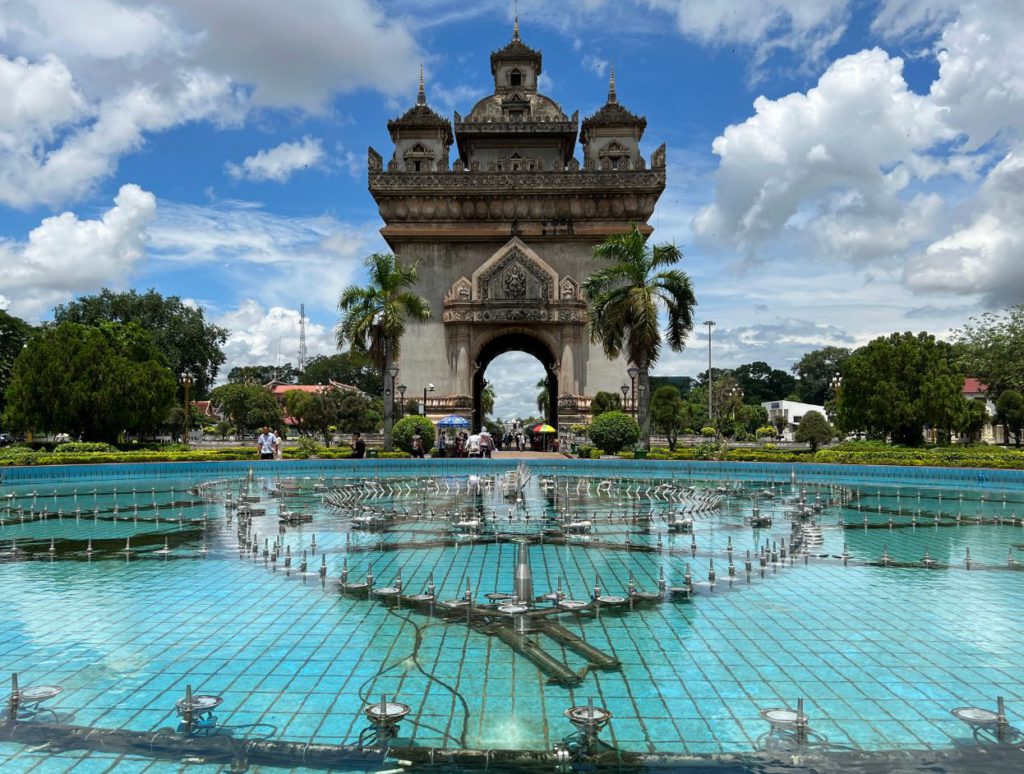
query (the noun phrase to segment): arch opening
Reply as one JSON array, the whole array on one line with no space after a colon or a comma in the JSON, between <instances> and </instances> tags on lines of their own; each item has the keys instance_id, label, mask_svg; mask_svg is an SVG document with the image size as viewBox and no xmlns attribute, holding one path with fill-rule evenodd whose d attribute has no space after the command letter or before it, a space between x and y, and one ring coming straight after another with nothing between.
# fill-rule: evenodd
<instances>
[{"instance_id":1,"label":"arch opening","mask_svg":"<svg viewBox=\"0 0 1024 774\"><path fill-rule=\"evenodd\" d=\"M534 357L542 365L547 391L547 410L543 420L557 428L558 414L558 375L556 358L547 344L534 336L523 332L513 332L500 335L490 340L482 346L476 360L477 367L474 374L472 387L473 407L473 428L482 427L484 419L482 395L486 385L485 374L489 365L498 357L509 352L523 352Z\"/></svg>"}]
</instances>

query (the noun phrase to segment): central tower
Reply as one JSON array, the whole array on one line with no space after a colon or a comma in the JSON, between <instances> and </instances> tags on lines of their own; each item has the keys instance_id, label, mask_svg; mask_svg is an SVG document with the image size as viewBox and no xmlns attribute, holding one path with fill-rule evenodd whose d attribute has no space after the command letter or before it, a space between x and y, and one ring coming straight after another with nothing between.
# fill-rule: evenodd
<instances>
[{"instance_id":1,"label":"central tower","mask_svg":"<svg viewBox=\"0 0 1024 774\"><path fill-rule=\"evenodd\" d=\"M665 186L665 145L652 152L649 166L639 153L646 120L619 105L612 71L606 104L580 124L576 111L568 117L557 102L537 91L543 55L521 42L517 18L511 42L490 55L494 93L480 100L464 118L455 111L454 124L428 107L422 73L416 105L387 125L395 148L387 163L375 149L369 148L369 187L385 224L382 235L401 262L419 264L418 294L430 301L432 316L428 322L410 324L401 343L401 377L414 393L432 383L436 388L428 413L472 415L475 428L482 422L480 403L485 368L496 356L512 350L530 352L544 365L549 393L548 423L584 421L593 395L601 390L617 393L626 376L627 362L607 359L600 347L589 344L587 308L579 287L596 266L591 250L610 235L627 232L635 223L646 235L652 231L647 222ZM582 164L574 155L578 137L582 152ZM453 142L458 156L449 162Z\"/></svg>"}]
</instances>

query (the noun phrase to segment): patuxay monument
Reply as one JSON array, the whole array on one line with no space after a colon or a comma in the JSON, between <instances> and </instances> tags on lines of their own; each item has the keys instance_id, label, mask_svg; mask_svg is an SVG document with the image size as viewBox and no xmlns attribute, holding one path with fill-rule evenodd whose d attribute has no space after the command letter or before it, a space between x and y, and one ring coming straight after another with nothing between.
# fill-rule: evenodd
<instances>
[{"instance_id":1,"label":"patuxay monument","mask_svg":"<svg viewBox=\"0 0 1024 774\"><path fill-rule=\"evenodd\" d=\"M523 351L534 355L546 369L550 397L548 422L556 426L585 419L592 396L599 390L618 393L629 364L610 360L589 339L586 304L579 287L597 264L591 250L610 235L626 232L635 224L649 235L649 219L665 186L665 145L658 147L646 163L638 149L647 121L618 104L613 71L606 104L579 124L577 111L568 117L558 103L537 91L543 55L521 41L517 19L511 42L490 55L494 92L480 100L465 117L455 111L453 123L428 107L422 75L416 105L387 125L395 150L388 161L369 148L369 187L385 225L381 233L400 261L419 264L419 281L415 291L431 303L431 320L409 325L401 344L401 372L413 396L430 382L437 387L429 402L429 415L472 413L474 428L481 425L480 397L488 364L506 351ZM578 138L583 162L574 155Z\"/></svg>"}]
</instances>

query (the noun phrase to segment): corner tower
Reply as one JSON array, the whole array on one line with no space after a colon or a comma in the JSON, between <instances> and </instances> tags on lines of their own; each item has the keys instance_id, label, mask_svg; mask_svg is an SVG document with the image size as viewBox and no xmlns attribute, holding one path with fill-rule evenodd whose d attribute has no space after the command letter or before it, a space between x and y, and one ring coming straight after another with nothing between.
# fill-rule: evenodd
<instances>
[{"instance_id":1,"label":"corner tower","mask_svg":"<svg viewBox=\"0 0 1024 774\"><path fill-rule=\"evenodd\" d=\"M626 376L627 362L609 359L589 341L587 311L579 286L596 267L592 249L610 235L627 232L635 223L647 235L652 230L647 223L665 186L665 146L658 147L647 164L639 151L646 120L619 105L612 74L607 103L579 126L578 112L568 116L557 102L537 90L543 55L521 41L517 18L511 41L490 56L495 91L475 104L465 117L455 111L454 126L427 106L422 74L416 106L387 124L395 148L389 161L369 148L369 187L385 225L381 233L401 261L420 265L417 292L430 302L432 317L426 324L409 324L401 348L401 379L414 395L430 383L437 387L427 406L432 417L450 413L471 414L479 426L484 370L494 357L514 349L535 355L545 367L550 399L548 421L557 426L587 418L591 396L601 390L617 393ZM578 136L582 146L582 165L574 154ZM449 167L449 148L455 143L458 154Z\"/></svg>"}]
</instances>

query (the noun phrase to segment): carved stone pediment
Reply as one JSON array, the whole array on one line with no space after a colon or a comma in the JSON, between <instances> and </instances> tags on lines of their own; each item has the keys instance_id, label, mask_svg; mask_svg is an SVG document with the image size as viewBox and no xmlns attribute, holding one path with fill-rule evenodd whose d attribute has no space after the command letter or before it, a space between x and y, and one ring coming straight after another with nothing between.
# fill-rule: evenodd
<instances>
[{"instance_id":1,"label":"carved stone pediment","mask_svg":"<svg viewBox=\"0 0 1024 774\"><path fill-rule=\"evenodd\" d=\"M475 298L481 301L547 302L554 299L557 273L518 239L514 238L479 268L473 275Z\"/></svg>"},{"instance_id":2,"label":"carved stone pediment","mask_svg":"<svg viewBox=\"0 0 1024 774\"><path fill-rule=\"evenodd\" d=\"M472 283L467 277L462 276L452 285L445 297L445 302L469 302L472 297Z\"/></svg>"}]
</instances>

